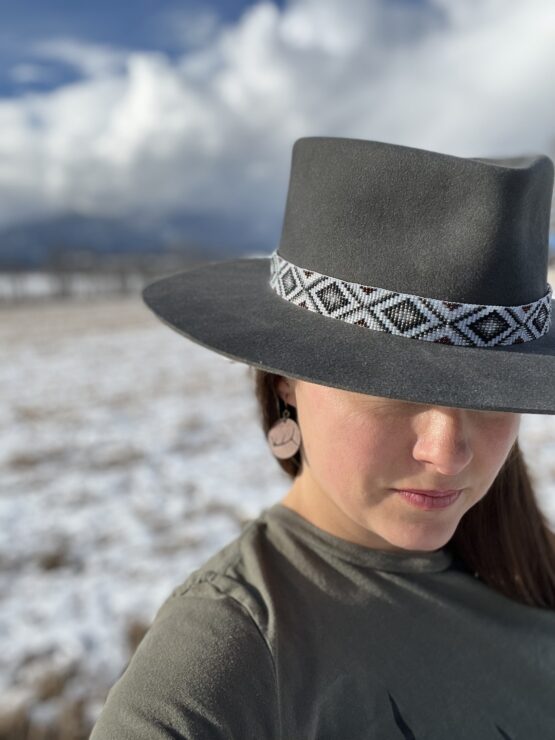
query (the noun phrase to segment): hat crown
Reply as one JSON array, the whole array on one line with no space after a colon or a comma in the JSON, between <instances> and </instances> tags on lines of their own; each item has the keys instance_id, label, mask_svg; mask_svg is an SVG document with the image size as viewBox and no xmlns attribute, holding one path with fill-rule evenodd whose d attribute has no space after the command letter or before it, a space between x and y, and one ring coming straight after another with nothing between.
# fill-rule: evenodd
<instances>
[{"instance_id":1,"label":"hat crown","mask_svg":"<svg viewBox=\"0 0 555 740\"><path fill-rule=\"evenodd\" d=\"M431 298L475 304L518 305L539 299L545 292L547 280L549 223L553 183L553 162L544 155L498 159L463 158L388 143L331 137L307 137L295 141L282 233L278 251L283 258L301 267L343 280Z\"/></svg>"}]
</instances>

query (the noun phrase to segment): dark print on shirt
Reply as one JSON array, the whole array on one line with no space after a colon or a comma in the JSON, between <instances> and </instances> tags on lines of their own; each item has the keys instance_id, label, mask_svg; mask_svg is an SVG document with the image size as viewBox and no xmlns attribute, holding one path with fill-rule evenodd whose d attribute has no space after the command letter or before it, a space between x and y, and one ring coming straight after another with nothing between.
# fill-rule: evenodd
<instances>
[{"instance_id":1,"label":"dark print on shirt","mask_svg":"<svg viewBox=\"0 0 555 740\"><path fill-rule=\"evenodd\" d=\"M404 719L393 697L389 691L388 695L391 705L394 719L398 727L402 732L404 740L418 740L408 724ZM496 724L495 726L500 736L506 740L513 740L513 738L500 727Z\"/></svg>"},{"instance_id":2,"label":"dark print on shirt","mask_svg":"<svg viewBox=\"0 0 555 740\"><path fill-rule=\"evenodd\" d=\"M335 678L312 708L312 717L308 719L308 737L328 740L347 737L351 740L367 740L372 737L378 740L435 740L444 739L445 717L439 725L437 721L439 705L435 704L429 711L427 717L421 717L416 721L414 715L406 709L406 703L399 695L395 695L376 678L373 691L368 691L369 681L368 674L354 669L349 674L341 673ZM475 733L472 740L514 740L513 736L494 721L484 716L480 719L474 718L480 725L475 724ZM460 705L460 717L453 717L453 738L462 736L456 733L464 732L464 719L468 717L469 708ZM344 707L346 711L338 713L337 707Z\"/></svg>"}]
</instances>

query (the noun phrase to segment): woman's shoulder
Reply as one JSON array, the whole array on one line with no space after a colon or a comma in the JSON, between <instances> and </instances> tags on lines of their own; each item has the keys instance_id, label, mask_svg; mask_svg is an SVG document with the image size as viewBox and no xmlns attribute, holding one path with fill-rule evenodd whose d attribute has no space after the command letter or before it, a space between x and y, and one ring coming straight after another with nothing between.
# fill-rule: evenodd
<instances>
[{"instance_id":1,"label":"woman's shoulder","mask_svg":"<svg viewBox=\"0 0 555 740\"><path fill-rule=\"evenodd\" d=\"M215 554L172 591L163 603L124 673L112 688L92 736L95 740L163 738L219 737L274 737L278 723L274 661L264 621L264 599L256 579L252 575L254 568L245 567L264 538L263 521L254 520L245 524L240 535Z\"/></svg>"},{"instance_id":2,"label":"woman's shoulder","mask_svg":"<svg viewBox=\"0 0 555 740\"><path fill-rule=\"evenodd\" d=\"M253 620L260 630L264 631L265 625L267 584L263 574L268 570L261 565L272 558L273 547L269 541L267 534L267 510L265 509L257 516L243 522L241 532L188 575L186 579L174 587L156 615L156 619L161 619L170 607L175 608L175 602L193 598L205 600L207 609L210 601L232 600L242 608Z\"/></svg>"}]
</instances>

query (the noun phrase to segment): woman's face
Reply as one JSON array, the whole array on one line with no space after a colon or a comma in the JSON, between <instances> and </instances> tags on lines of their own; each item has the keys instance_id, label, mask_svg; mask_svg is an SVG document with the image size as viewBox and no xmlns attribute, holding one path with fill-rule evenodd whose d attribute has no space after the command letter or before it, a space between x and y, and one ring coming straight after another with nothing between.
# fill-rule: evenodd
<instances>
[{"instance_id":1,"label":"woman's face","mask_svg":"<svg viewBox=\"0 0 555 740\"><path fill-rule=\"evenodd\" d=\"M401 401L340 390L303 381L280 378L277 388L282 398L297 409L297 417L302 437L303 470L282 502L322 529L345 539L374 548L431 551L444 546L450 539L463 515L485 495L495 478L517 437L521 416L515 413L469 410ZM397 491L407 489L426 491L462 491L457 499L445 508L421 509Z\"/></svg>"}]
</instances>

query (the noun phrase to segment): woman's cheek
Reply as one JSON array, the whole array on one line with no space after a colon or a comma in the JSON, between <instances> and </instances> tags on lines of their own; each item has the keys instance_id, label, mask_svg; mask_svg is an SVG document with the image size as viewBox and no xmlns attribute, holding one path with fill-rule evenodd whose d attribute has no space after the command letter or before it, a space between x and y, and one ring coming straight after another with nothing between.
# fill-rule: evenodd
<instances>
[{"instance_id":1,"label":"woman's cheek","mask_svg":"<svg viewBox=\"0 0 555 740\"><path fill-rule=\"evenodd\" d=\"M376 437L374 430L368 428L363 424L353 422L339 428L335 448L335 460L330 461L329 471L334 480L338 480L341 486L351 488L354 492L363 486L372 475L380 476L382 470L387 464L387 447L383 445L383 440Z\"/></svg>"},{"instance_id":2,"label":"woman's cheek","mask_svg":"<svg viewBox=\"0 0 555 740\"><path fill-rule=\"evenodd\" d=\"M482 488L481 495L485 494L501 469L518 435L520 418L516 419L504 419L500 422L491 424L487 430L480 437L479 444L475 447L476 453L476 465L480 472L482 481Z\"/></svg>"},{"instance_id":3,"label":"woman's cheek","mask_svg":"<svg viewBox=\"0 0 555 740\"><path fill-rule=\"evenodd\" d=\"M480 447L480 451L487 451L492 462L496 460L499 468L509 453L517 437L520 424L520 415L512 414L495 423L493 421L482 436Z\"/></svg>"}]
</instances>

